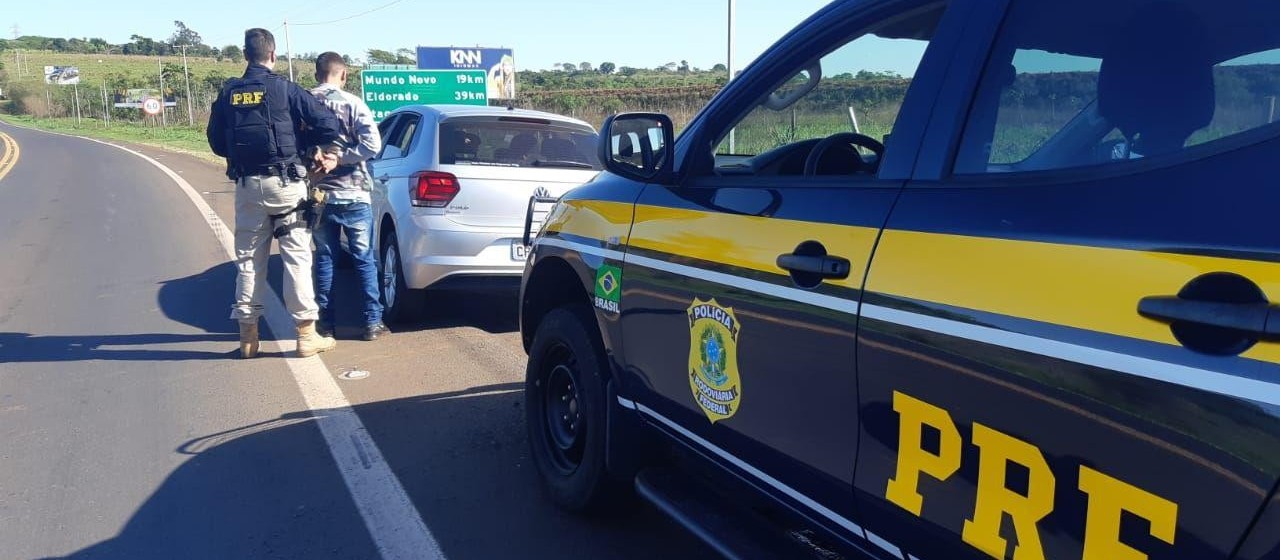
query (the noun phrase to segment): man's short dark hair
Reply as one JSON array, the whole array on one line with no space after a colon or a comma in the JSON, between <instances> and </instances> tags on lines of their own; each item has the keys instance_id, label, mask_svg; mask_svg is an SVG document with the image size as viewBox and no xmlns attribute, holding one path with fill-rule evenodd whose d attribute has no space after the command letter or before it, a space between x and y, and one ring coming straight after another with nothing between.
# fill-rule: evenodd
<instances>
[{"instance_id":1,"label":"man's short dark hair","mask_svg":"<svg viewBox=\"0 0 1280 560\"><path fill-rule=\"evenodd\" d=\"M345 68L346 66L344 59L338 53L330 51L321 54L316 58L315 63L317 77L323 77L333 75Z\"/></svg>"},{"instance_id":2,"label":"man's short dark hair","mask_svg":"<svg viewBox=\"0 0 1280 560\"><path fill-rule=\"evenodd\" d=\"M245 36L244 54L246 60L251 63L268 63L270 54L275 51L276 45L274 37L270 31L260 28L246 29Z\"/></svg>"}]
</instances>

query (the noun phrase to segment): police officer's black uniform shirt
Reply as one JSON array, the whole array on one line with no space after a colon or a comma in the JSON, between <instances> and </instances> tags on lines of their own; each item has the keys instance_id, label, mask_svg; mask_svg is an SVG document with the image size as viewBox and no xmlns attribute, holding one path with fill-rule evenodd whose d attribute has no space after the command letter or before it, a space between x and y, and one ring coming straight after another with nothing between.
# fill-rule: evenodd
<instances>
[{"instance_id":1,"label":"police officer's black uniform shirt","mask_svg":"<svg viewBox=\"0 0 1280 560\"><path fill-rule=\"evenodd\" d=\"M229 80L213 105L207 131L208 142L214 153L229 160L229 167L251 174L266 165L294 163L307 147L330 144L339 138L339 123L333 112L303 88L258 64L249 64L242 78Z\"/></svg>"}]
</instances>

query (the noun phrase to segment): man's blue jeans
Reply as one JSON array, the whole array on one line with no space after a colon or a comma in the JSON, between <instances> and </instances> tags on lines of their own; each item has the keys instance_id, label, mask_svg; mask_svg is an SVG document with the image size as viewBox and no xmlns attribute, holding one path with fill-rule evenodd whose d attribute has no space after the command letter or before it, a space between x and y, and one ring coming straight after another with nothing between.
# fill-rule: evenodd
<instances>
[{"instance_id":1,"label":"man's blue jeans","mask_svg":"<svg viewBox=\"0 0 1280 560\"><path fill-rule=\"evenodd\" d=\"M363 318L365 327L381 323L383 308L380 301L377 268L372 247L372 210L368 203L356 202L346 204L325 204L322 216L313 233L316 246L315 273L316 302L319 307L319 322L322 328L332 329L335 324L332 293L334 269L334 261L341 249L339 245L341 235L346 235L347 249L353 259L363 300Z\"/></svg>"}]
</instances>

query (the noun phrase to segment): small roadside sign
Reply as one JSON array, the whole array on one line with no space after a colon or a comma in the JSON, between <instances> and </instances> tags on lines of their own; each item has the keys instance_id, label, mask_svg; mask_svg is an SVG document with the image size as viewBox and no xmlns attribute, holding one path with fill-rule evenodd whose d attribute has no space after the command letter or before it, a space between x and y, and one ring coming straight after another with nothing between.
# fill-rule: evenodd
<instances>
[{"instance_id":1,"label":"small roadside sign","mask_svg":"<svg viewBox=\"0 0 1280 560\"><path fill-rule=\"evenodd\" d=\"M389 113L402 106L422 104L450 104L487 105L486 73L482 70L449 71L427 70L364 70L361 75L362 97L372 112L376 121L381 121Z\"/></svg>"},{"instance_id":2,"label":"small roadside sign","mask_svg":"<svg viewBox=\"0 0 1280 560\"><path fill-rule=\"evenodd\" d=\"M148 97L142 101L142 110L148 115L156 115L160 113L162 108L161 102L158 98Z\"/></svg>"}]
</instances>

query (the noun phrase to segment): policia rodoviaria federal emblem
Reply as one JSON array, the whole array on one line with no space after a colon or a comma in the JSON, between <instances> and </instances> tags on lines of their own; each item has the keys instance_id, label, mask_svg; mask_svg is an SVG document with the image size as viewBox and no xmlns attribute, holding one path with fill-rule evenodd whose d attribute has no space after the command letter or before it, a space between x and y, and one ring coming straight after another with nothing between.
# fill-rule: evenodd
<instances>
[{"instance_id":1,"label":"policia rodoviaria federal emblem","mask_svg":"<svg viewBox=\"0 0 1280 560\"><path fill-rule=\"evenodd\" d=\"M732 308L721 307L714 299L703 301L695 298L688 310L690 334L689 377L694 399L712 423L730 418L737 412L741 399L741 382L738 369L737 348L739 333L739 324Z\"/></svg>"}]
</instances>

